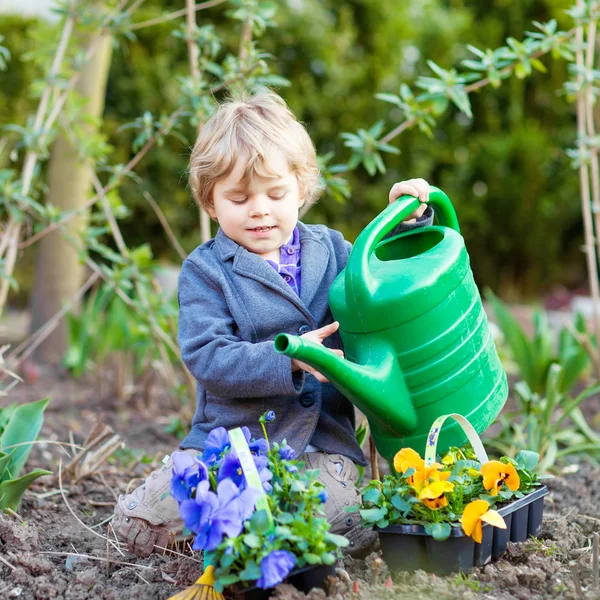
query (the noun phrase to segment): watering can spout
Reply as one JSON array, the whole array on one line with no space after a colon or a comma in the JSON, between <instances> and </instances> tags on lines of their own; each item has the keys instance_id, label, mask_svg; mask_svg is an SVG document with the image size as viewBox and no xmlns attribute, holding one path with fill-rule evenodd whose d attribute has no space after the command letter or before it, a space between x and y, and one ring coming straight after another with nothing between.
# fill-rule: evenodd
<instances>
[{"instance_id":1,"label":"watering can spout","mask_svg":"<svg viewBox=\"0 0 600 600\"><path fill-rule=\"evenodd\" d=\"M373 432L379 432L388 436L406 436L417 427L417 416L401 369L394 353L385 347L370 352L371 365L356 364L339 356L327 348L319 344L305 340L293 335L279 334L274 341L276 351L306 363L316 368L365 414L369 420Z\"/></svg>"}]
</instances>

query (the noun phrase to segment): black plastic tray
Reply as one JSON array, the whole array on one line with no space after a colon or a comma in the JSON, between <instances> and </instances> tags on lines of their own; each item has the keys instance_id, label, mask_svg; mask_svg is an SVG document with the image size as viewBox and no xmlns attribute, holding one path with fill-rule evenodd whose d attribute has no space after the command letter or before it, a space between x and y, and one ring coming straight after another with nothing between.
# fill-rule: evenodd
<instances>
[{"instance_id":1,"label":"black plastic tray","mask_svg":"<svg viewBox=\"0 0 600 600\"><path fill-rule=\"evenodd\" d=\"M482 531L482 543L476 543L458 527L453 527L450 537L445 542L438 542L425 532L424 525L391 525L384 529L375 528L379 535L383 557L390 570L405 571L423 570L441 575L461 571L466 574L470 572L474 566L482 566L506 552L508 541L520 542L539 534L542 521L544 498L548 493L547 487L543 486L524 497L499 508L498 511L503 517L508 528L504 530L484 524Z\"/></svg>"},{"instance_id":2,"label":"black plastic tray","mask_svg":"<svg viewBox=\"0 0 600 600\"><path fill-rule=\"evenodd\" d=\"M289 583L302 592L307 593L314 588L319 588L327 591L327 578L330 576L335 576L335 565L314 565L292 571L285 580L285 583ZM238 584L230 587L225 594L226 598L234 600L268 600L273 592L273 588L263 589L257 587L251 583L249 587L245 588Z\"/></svg>"}]
</instances>

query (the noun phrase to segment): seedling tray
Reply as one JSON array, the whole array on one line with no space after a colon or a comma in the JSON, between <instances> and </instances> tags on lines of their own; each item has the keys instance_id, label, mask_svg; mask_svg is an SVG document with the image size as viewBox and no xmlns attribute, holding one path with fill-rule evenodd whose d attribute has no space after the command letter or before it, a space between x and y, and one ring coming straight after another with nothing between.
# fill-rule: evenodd
<instances>
[{"instance_id":1,"label":"seedling tray","mask_svg":"<svg viewBox=\"0 0 600 600\"><path fill-rule=\"evenodd\" d=\"M315 565L306 567L292 571L285 580L285 583L291 584L299 590L307 594L312 588L319 588L327 591L327 580L329 576L335 577L335 565L330 566L326 565ZM251 583L249 587L245 588L237 584L230 587L226 596L228 599L237 600L268 600L273 592L273 588L263 589L257 587Z\"/></svg>"},{"instance_id":2,"label":"seedling tray","mask_svg":"<svg viewBox=\"0 0 600 600\"><path fill-rule=\"evenodd\" d=\"M529 537L539 535L542 521L544 498L548 493L547 487L543 486L533 492L498 509L507 526L505 530L483 524L482 543L477 543L463 532L462 528L453 527L450 537L445 542L438 542L425 532L424 526L406 524L389 526L384 529L378 529L383 557L390 570L401 571L414 571L419 569L441 575L457 572L469 573L474 566L482 566L506 552L508 542L523 542Z\"/></svg>"}]
</instances>

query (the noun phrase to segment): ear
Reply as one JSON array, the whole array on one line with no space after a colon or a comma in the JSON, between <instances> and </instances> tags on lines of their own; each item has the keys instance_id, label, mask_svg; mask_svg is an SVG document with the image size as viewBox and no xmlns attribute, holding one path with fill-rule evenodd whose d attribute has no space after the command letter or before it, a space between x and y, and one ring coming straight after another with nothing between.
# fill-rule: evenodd
<instances>
[{"instance_id":1,"label":"ear","mask_svg":"<svg viewBox=\"0 0 600 600\"><path fill-rule=\"evenodd\" d=\"M211 203L206 206L206 211L212 219L216 219L216 212L212 203Z\"/></svg>"}]
</instances>

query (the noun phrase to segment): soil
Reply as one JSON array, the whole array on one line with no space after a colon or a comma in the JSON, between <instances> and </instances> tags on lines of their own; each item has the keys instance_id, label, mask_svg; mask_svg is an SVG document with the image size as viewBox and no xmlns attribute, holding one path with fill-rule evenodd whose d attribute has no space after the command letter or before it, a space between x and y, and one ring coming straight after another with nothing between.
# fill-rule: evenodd
<instances>
[{"instance_id":1,"label":"soil","mask_svg":"<svg viewBox=\"0 0 600 600\"><path fill-rule=\"evenodd\" d=\"M117 400L110 392L110 385L93 380L77 381L47 373L35 381L17 386L8 398L0 399L1 405L51 397L39 443L31 453L26 470L36 467L52 470L55 474L38 479L26 493L17 514L0 515L0 598L91 600L165 600L194 582L202 571L201 555L154 555L143 560L118 547L111 533L111 545L106 543L107 525L116 496L139 484L142 478L160 463L163 456L177 447L177 439L164 430L176 412L165 394L155 393L152 407L141 406L139 402ZM600 531L600 467L584 463L547 482L551 493L546 499L544 520L540 537L521 544L510 544L506 555L467 576L438 577L423 572L390 574L376 552L363 560L345 558L329 594L337 600L459 599L524 600L555 598L599 598L600 590L594 590L591 568L593 534ZM81 444L100 416L122 439L125 446L87 477L76 483L68 479L63 467L70 459L62 447L52 442L73 442ZM279 600L324 600L325 592L314 590L306 596L288 585L280 585L273 595ZM59 462L63 470L59 479Z\"/></svg>"}]
</instances>

